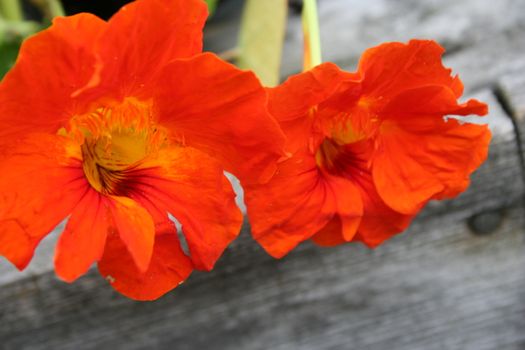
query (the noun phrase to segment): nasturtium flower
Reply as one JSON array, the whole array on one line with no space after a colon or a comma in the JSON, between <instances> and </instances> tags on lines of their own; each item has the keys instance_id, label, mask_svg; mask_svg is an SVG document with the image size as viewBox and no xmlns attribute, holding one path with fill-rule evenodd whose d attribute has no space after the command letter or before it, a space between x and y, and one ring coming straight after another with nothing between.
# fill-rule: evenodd
<instances>
[{"instance_id":1,"label":"nasturtium flower","mask_svg":"<svg viewBox=\"0 0 525 350\"><path fill-rule=\"evenodd\" d=\"M124 7L107 22L89 14L54 19L52 27L24 41L16 64L0 85L0 253L21 270L28 265L39 242L63 220L68 219L56 246L55 271L61 279L71 282L85 273L94 262L116 290L134 299L155 299L172 289L187 278L193 269L210 270L229 243L238 235L243 217L235 203L235 195L223 172L228 170L247 183L265 181L275 172L277 159L283 156L284 137L277 123L267 112L265 91L253 73L242 71L210 54L202 53L202 30L207 14L205 2L198 0L139 0ZM180 222L189 252L184 251L170 214Z\"/></svg>"},{"instance_id":2,"label":"nasturtium flower","mask_svg":"<svg viewBox=\"0 0 525 350\"><path fill-rule=\"evenodd\" d=\"M343 72L334 64L326 63L290 78L280 86L269 89L269 110L279 122L288 139L287 148L290 158L282 162L274 178L268 184L246 186L245 198L254 238L274 257L282 257L302 241L311 239L320 245L329 246L351 241L361 241L372 248L405 229L414 217L429 200L451 198L468 188L470 174L486 159L491 134L486 125L466 124L460 117L471 114L485 115L488 106L474 99L460 105L457 100L462 94L463 86L459 78L442 66L441 59L443 48L433 41L414 40L407 43L387 43L366 51L360 61L356 73Z\"/></svg>"}]
</instances>

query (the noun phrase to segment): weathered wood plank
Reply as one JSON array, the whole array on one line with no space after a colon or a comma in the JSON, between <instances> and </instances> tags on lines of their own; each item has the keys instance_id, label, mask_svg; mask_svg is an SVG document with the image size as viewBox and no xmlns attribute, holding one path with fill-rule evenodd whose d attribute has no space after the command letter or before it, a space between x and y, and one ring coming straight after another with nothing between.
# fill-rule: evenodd
<instances>
[{"instance_id":1,"label":"weathered wood plank","mask_svg":"<svg viewBox=\"0 0 525 350\"><path fill-rule=\"evenodd\" d=\"M503 107L505 108L506 112L513 120L517 138L519 151L521 152L521 165L523 169L522 177L525 182L525 72L525 58L522 62L522 69L519 69L511 74L507 74L499 78L495 87L495 91Z\"/></svg>"},{"instance_id":2,"label":"weathered wood plank","mask_svg":"<svg viewBox=\"0 0 525 350\"><path fill-rule=\"evenodd\" d=\"M320 0L325 59L335 61L345 68L354 69L358 57L365 48L383 41L425 37L437 39L450 50L445 62L463 77L470 96L489 102L491 110L488 120L494 133L489 159L473 177L471 188L456 200L430 204L408 231L373 251L356 244L323 250L307 243L282 261L272 260L249 238L248 226L210 274L196 273L185 284L155 303L137 303L118 296L94 270L71 286L58 281L52 272L53 236L45 240L28 270L22 273L0 260L0 349L121 349L200 349L406 349L516 350L525 348L525 296L525 246L523 241L524 209L519 203L524 193L515 130L494 96L492 88L497 82L507 93L514 109L525 112L525 85L523 81L525 66L525 29L520 21L525 5L523 0L414 1L358 0ZM228 0L210 23L206 35L208 48L218 52L233 47L236 39L236 21L230 17L240 12L240 0ZM289 28L282 74L287 75L301 67L302 40L297 18L293 18ZM478 235L473 234L467 222L478 229ZM519 118L518 123L523 128L525 121Z\"/></svg>"},{"instance_id":3,"label":"weathered wood plank","mask_svg":"<svg viewBox=\"0 0 525 350\"><path fill-rule=\"evenodd\" d=\"M450 52L463 50L470 47L480 48L485 47L484 54L489 52L490 56L472 57L474 63L478 61L487 62L494 66L496 61L510 49L515 54L520 53L519 46L524 47L524 42L515 48L500 40L506 35L515 32L515 28L522 23L525 10L525 2L510 0L494 2L487 0L465 0L460 2L452 0L435 1L431 0L422 1L406 0L397 1L379 0L364 1L356 0L327 0L319 2L322 43L324 59L338 63L343 66L355 66L360 55L367 48L388 41L406 41L412 38L428 38L436 40L446 47ZM299 18L295 18L297 22L290 31L285 53L293 59L287 59L283 65L283 74L289 74L300 69L302 42L302 36L300 32ZM505 46L505 51L491 49L494 45ZM519 35L514 39L519 42ZM469 79L473 84L474 80Z\"/></svg>"},{"instance_id":4,"label":"weathered wood plank","mask_svg":"<svg viewBox=\"0 0 525 350\"><path fill-rule=\"evenodd\" d=\"M387 41L406 41L412 38L426 38L436 40L446 47L450 57L445 61L468 83L467 89L476 90L493 82L504 73L524 71L523 54L525 47L523 17L525 10L525 0L504 0L500 1L480 0L427 0L423 1L407 0L392 1L384 0L320 0L319 5L320 26L324 61L334 62L345 68L354 69L360 56L365 49ZM239 21L243 0L228 0L211 21L211 27L205 35L205 48L212 51L221 52L234 48L237 43ZM300 18L291 11L281 72L284 77L302 70L302 57L303 45Z\"/></svg>"},{"instance_id":5,"label":"weathered wood plank","mask_svg":"<svg viewBox=\"0 0 525 350\"><path fill-rule=\"evenodd\" d=\"M515 205L523 191L522 182L516 181L519 171L514 133L509 120L491 99L489 90L479 94L493 105L490 118L495 137L489 160L474 177L471 189L458 200L429 207L408 232L374 251L358 246L347 246L329 250L306 245L282 261L272 261L249 238L246 229L241 239L232 246L211 274L196 273L185 285L156 303L138 304L124 299L112 291L94 271L73 285L58 282L51 271L53 237L39 251L37 259L28 271L21 274L2 263L0 299L10 301L0 305L0 337L6 349L57 349L107 347L143 348L150 345L168 349L173 343L182 349L205 347L212 349L246 348L251 349L299 347L307 349L336 349L348 343L364 348L417 349L424 345L426 349L492 349L494 344L505 344L507 337L516 345L525 340L513 331L524 321L520 317L525 308L519 293L525 283L519 266L525 259L522 241L522 208ZM471 236L464 222L470 215L489 210L504 222L495 235L483 237ZM485 333L494 327L495 334Z\"/></svg>"},{"instance_id":6,"label":"weathered wood plank","mask_svg":"<svg viewBox=\"0 0 525 350\"><path fill-rule=\"evenodd\" d=\"M357 245L326 249L306 245L282 261L273 261L249 240L245 230L242 238L231 247L212 274L196 274L177 291L154 303L136 303L115 295L94 272L72 285L63 284L47 274L6 286L0 290L0 298L8 302L2 304L0 336L4 349L68 349L115 348L138 349L146 347L188 349L204 348L209 349L335 349L346 348L371 349L518 349L525 344L525 316L525 276L522 269L525 259L522 230L523 208L515 208L508 211L502 226L493 235L481 237L472 235L463 223L452 214L418 221L406 234L373 251Z\"/></svg>"},{"instance_id":7,"label":"weathered wood plank","mask_svg":"<svg viewBox=\"0 0 525 350\"><path fill-rule=\"evenodd\" d=\"M517 67L515 71L510 74L503 75L498 80L498 87L500 88L500 92L503 96L500 97L504 99L504 103L507 103L510 110L509 113L512 113L517 123L525 127L525 59L522 59L522 67Z\"/></svg>"}]
</instances>

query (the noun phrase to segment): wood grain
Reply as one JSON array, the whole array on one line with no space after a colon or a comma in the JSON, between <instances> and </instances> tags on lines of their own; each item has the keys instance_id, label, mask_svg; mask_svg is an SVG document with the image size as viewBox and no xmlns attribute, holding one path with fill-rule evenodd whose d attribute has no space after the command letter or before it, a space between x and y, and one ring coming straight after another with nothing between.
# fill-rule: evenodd
<instances>
[{"instance_id":1,"label":"wood grain","mask_svg":"<svg viewBox=\"0 0 525 350\"><path fill-rule=\"evenodd\" d=\"M325 60L332 60L346 69L354 69L363 49L383 41L423 37L436 39L449 49L444 61L464 80L468 97L476 97L490 104L489 124L494 135L488 161L473 175L470 189L455 200L430 204L406 232L373 251L359 245L348 245L330 249L321 249L307 243L281 261L272 260L250 238L248 224L211 273L196 273L177 290L152 303L137 303L121 297L94 270L72 285L59 282L52 271L53 246L56 234L46 238L29 268L22 273L0 260L0 349L239 349L256 350L276 349L479 350L516 350L525 348L525 250L524 238L525 212L522 201L524 193L516 127L525 132L525 28L523 24L525 0L427 0L423 1L409 0L320 0L321 27ZM206 29L206 48L219 52L235 47L241 0L227 0L218 10ZM298 17L291 15L282 70L283 78L301 68L302 39ZM515 115L514 124L494 92L504 92Z\"/></svg>"}]
</instances>

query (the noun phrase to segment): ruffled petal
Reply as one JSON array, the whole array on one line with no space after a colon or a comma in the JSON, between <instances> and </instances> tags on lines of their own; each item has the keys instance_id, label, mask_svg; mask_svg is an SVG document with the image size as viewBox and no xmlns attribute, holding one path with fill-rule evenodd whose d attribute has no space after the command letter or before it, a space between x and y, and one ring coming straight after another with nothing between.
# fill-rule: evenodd
<instances>
[{"instance_id":1,"label":"ruffled petal","mask_svg":"<svg viewBox=\"0 0 525 350\"><path fill-rule=\"evenodd\" d=\"M159 123L168 128L185 144L202 150L223 163L226 169L243 181L267 181L275 172L277 160L284 155L284 137L278 125L266 110L266 93L252 72L242 71L210 54L202 54L191 59L174 61L163 72L153 92L160 114Z\"/></svg>"},{"instance_id":2,"label":"ruffled petal","mask_svg":"<svg viewBox=\"0 0 525 350\"><path fill-rule=\"evenodd\" d=\"M363 210L358 191L351 181L341 178L332 177L322 173L318 169L312 154L306 150L297 153L291 158L281 163L277 175L268 183L263 185L245 186L245 198L253 237L269 254L276 258L280 258L287 254L301 242L310 238L326 225L336 215L342 217L345 223L343 232L344 238L351 240L356 231Z\"/></svg>"},{"instance_id":3,"label":"ruffled petal","mask_svg":"<svg viewBox=\"0 0 525 350\"><path fill-rule=\"evenodd\" d=\"M357 178L359 185L360 193L363 201L364 211L360 225L354 238L354 241L361 241L369 247L374 248L393 236L402 232L407 228L415 215L406 215L392 210L382 199L377 192L370 174L363 174Z\"/></svg>"},{"instance_id":4,"label":"ruffled petal","mask_svg":"<svg viewBox=\"0 0 525 350\"><path fill-rule=\"evenodd\" d=\"M355 75L343 72L333 64L327 63L301 74L289 78L284 84L268 90L269 98L269 109L280 124L287 137L286 151L290 154L290 158L280 162L277 173L267 184L244 186L246 202L253 238L273 257L280 258L287 254L301 242L310 238L332 221L339 220L338 234L342 239L351 240L355 234L360 221L363 209L358 190L350 179L330 175L319 168L315 156L316 151L325 136L318 129L318 107L327 105L331 100L339 101L360 89Z\"/></svg>"},{"instance_id":5,"label":"ruffled petal","mask_svg":"<svg viewBox=\"0 0 525 350\"><path fill-rule=\"evenodd\" d=\"M68 119L72 116L83 111L88 101L76 97L75 93L89 83L96 69L95 44L107 24L93 15L80 14L74 16L56 18L50 28L39 33L26 40L21 47L17 62L13 68L6 76L0 85L0 144L6 144L31 132L47 132L55 134L59 128L66 126Z\"/></svg>"},{"instance_id":6,"label":"ruffled petal","mask_svg":"<svg viewBox=\"0 0 525 350\"><path fill-rule=\"evenodd\" d=\"M19 269L24 269L30 261L39 242L70 214L73 209L78 203L89 186L84 177L80 160L71 157L71 147L75 146L68 139L58 136L33 134L11 146L0 159L0 232L0 254L7 258Z\"/></svg>"},{"instance_id":7,"label":"ruffled petal","mask_svg":"<svg viewBox=\"0 0 525 350\"><path fill-rule=\"evenodd\" d=\"M206 270L211 270L215 263L229 243L236 238L239 233L242 222L242 215L235 203L235 195L228 180L223 174L223 170L217 162L206 154L190 147L175 146L159 152L156 156L146 161L132 174L129 180L133 185L134 190L130 195L133 199L151 212L156 212L155 220L158 225L165 226L161 212L165 212L164 219L170 212L182 225L182 229L190 251L192 261L197 269Z\"/></svg>"},{"instance_id":8,"label":"ruffled petal","mask_svg":"<svg viewBox=\"0 0 525 350\"><path fill-rule=\"evenodd\" d=\"M427 85L441 85L449 87L457 97L461 96L463 91L463 85L457 76L451 76L451 70L442 66L441 57L445 49L434 41L428 40L412 40L406 44L394 42L383 44L365 51L362 56L359 63L358 72L363 78L363 94L370 97L379 97L386 100L404 90Z\"/></svg>"},{"instance_id":9,"label":"ruffled petal","mask_svg":"<svg viewBox=\"0 0 525 350\"><path fill-rule=\"evenodd\" d=\"M426 134L414 133L400 129L388 136L381 138L382 150L374 159L373 177L378 191L387 204L395 210L406 214L415 213L430 199L450 198L465 190L469 183L469 176L486 159L491 136L487 125L461 124L454 118L436 126L433 133Z\"/></svg>"},{"instance_id":10,"label":"ruffled petal","mask_svg":"<svg viewBox=\"0 0 525 350\"><path fill-rule=\"evenodd\" d=\"M342 235L345 240L348 241L352 240L356 233L362 219L364 207L360 192L353 180L344 178L331 176L328 180L336 208L335 212L339 217L341 224Z\"/></svg>"},{"instance_id":11,"label":"ruffled petal","mask_svg":"<svg viewBox=\"0 0 525 350\"><path fill-rule=\"evenodd\" d=\"M431 170L425 167L416 160L412 159L406 152L406 147L415 147L409 141L402 137L396 138L391 137L382 141L384 151L376 155L374 161L373 174L374 182L378 191L385 202L394 210L407 214L413 214L421 210L428 200L445 189L444 184L440 182L438 178L432 174ZM416 143L417 147L421 147L421 143Z\"/></svg>"},{"instance_id":12,"label":"ruffled petal","mask_svg":"<svg viewBox=\"0 0 525 350\"><path fill-rule=\"evenodd\" d=\"M379 111L380 115L383 120L392 120L399 124L400 127L413 130L422 126L427 128L419 131L424 132L429 132L429 123L435 123L438 121L442 121L442 117L446 115L459 115L464 116L473 114L481 116L488 114L488 105L474 99L468 100L466 103L458 104L457 98L449 87L437 85L427 85L415 88L407 89L391 97L390 101Z\"/></svg>"},{"instance_id":13,"label":"ruffled petal","mask_svg":"<svg viewBox=\"0 0 525 350\"><path fill-rule=\"evenodd\" d=\"M396 96L381 112L385 117L380 130L379 142L380 148L373 160L373 177L379 193L386 203L396 211L407 214L415 213L430 199L450 198L467 189L470 174L481 165L487 156L491 135L488 126L464 123L450 117L444 120L443 116L452 114L465 115L473 113L482 114L487 112L487 106L473 99L463 104L458 104L455 96L449 88L437 86L429 86L405 91ZM421 103L416 101L426 101Z\"/></svg>"},{"instance_id":14,"label":"ruffled petal","mask_svg":"<svg viewBox=\"0 0 525 350\"><path fill-rule=\"evenodd\" d=\"M371 174L365 171L358 173L353 173L352 176L355 184L359 190L359 195L363 203L363 212L361 220L357 222L358 226L357 231L352 237L344 237L344 230L345 222L339 216L335 217L321 230L311 239L320 246L334 246L352 241L358 241L362 242L372 249L393 236L402 232L408 227L414 215L406 215L396 212L386 205L377 192L373 183ZM357 224L354 220L353 224Z\"/></svg>"},{"instance_id":15,"label":"ruffled petal","mask_svg":"<svg viewBox=\"0 0 525 350\"><path fill-rule=\"evenodd\" d=\"M348 241L344 239L342 232L342 222L340 216L336 215L320 230L314 235L311 238L314 243L322 247L333 247L341 244L348 243Z\"/></svg>"},{"instance_id":16,"label":"ruffled petal","mask_svg":"<svg viewBox=\"0 0 525 350\"><path fill-rule=\"evenodd\" d=\"M345 85L343 83L356 78L354 76L341 70L334 63L324 63L310 70L300 74L295 75L289 78L282 84L274 88L268 89L269 102L268 107L271 114L280 122L287 121L298 118L302 118L307 114L310 109L328 99L337 91Z\"/></svg>"},{"instance_id":17,"label":"ruffled petal","mask_svg":"<svg viewBox=\"0 0 525 350\"><path fill-rule=\"evenodd\" d=\"M103 78L102 85L118 89L121 97L135 94L146 84L169 62L177 58L184 58L194 56L202 51L202 31L207 15L207 7L204 1L198 0L138 0L122 7L109 21L108 27L100 46L100 59L103 64L101 75Z\"/></svg>"},{"instance_id":18,"label":"ruffled petal","mask_svg":"<svg viewBox=\"0 0 525 350\"><path fill-rule=\"evenodd\" d=\"M333 207L326 208L325 204L331 194L315 165L314 159L308 154L296 154L295 156L281 163L278 172L267 184L261 185L245 186L245 200L253 237L272 257L279 258L284 256L301 242L309 238L325 225L334 216Z\"/></svg>"},{"instance_id":19,"label":"ruffled petal","mask_svg":"<svg viewBox=\"0 0 525 350\"><path fill-rule=\"evenodd\" d=\"M110 283L113 288L122 294L132 299L144 301L155 300L176 287L188 278L193 268L190 260L181 249L176 232L160 232L156 235L154 249L148 269L144 273L138 269L126 246L117 234L113 234L108 237L103 258L98 265L99 271Z\"/></svg>"},{"instance_id":20,"label":"ruffled petal","mask_svg":"<svg viewBox=\"0 0 525 350\"><path fill-rule=\"evenodd\" d=\"M152 218L148 211L141 206L136 202L130 198L124 197L111 196L110 207L114 225L121 239L127 247L139 271L144 272L148 269L153 250L155 237L155 226Z\"/></svg>"},{"instance_id":21,"label":"ruffled petal","mask_svg":"<svg viewBox=\"0 0 525 350\"><path fill-rule=\"evenodd\" d=\"M110 222L111 222L107 200L97 192L90 188L86 192L82 199L73 211L67 223L65 230L61 235L57 244L55 256L55 270L57 275L62 279L68 282L72 282L87 272L91 265L102 257Z\"/></svg>"}]
</instances>

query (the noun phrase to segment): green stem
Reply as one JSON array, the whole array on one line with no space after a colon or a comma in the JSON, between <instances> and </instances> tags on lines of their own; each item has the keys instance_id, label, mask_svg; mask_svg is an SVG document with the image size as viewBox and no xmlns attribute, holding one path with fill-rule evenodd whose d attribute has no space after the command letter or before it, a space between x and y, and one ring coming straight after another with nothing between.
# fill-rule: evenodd
<instances>
[{"instance_id":1,"label":"green stem","mask_svg":"<svg viewBox=\"0 0 525 350\"><path fill-rule=\"evenodd\" d=\"M0 17L0 37L7 42L11 42L20 40L41 30L41 26L37 22L29 21L7 21Z\"/></svg>"},{"instance_id":2,"label":"green stem","mask_svg":"<svg viewBox=\"0 0 525 350\"><path fill-rule=\"evenodd\" d=\"M65 13L61 4L60 0L31 0L32 4L38 7L44 18L50 22L51 22L54 17L65 16Z\"/></svg>"},{"instance_id":3,"label":"green stem","mask_svg":"<svg viewBox=\"0 0 525 350\"><path fill-rule=\"evenodd\" d=\"M65 12L61 3L59 0L47 0L50 17L53 18L59 16L65 16Z\"/></svg>"},{"instance_id":4,"label":"green stem","mask_svg":"<svg viewBox=\"0 0 525 350\"><path fill-rule=\"evenodd\" d=\"M319 24L316 0L303 0L303 6L302 19L304 38L304 62L303 69L306 71L322 63L320 36Z\"/></svg>"},{"instance_id":5,"label":"green stem","mask_svg":"<svg viewBox=\"0 0 525 350\"><path fill-rule=\"evenodd\" d=\"M23 17L21 5L19 1L17 0L0 0L0 9L3 16L6 20L15 21L22 21Z\"/></svg>"}]
</instances>

